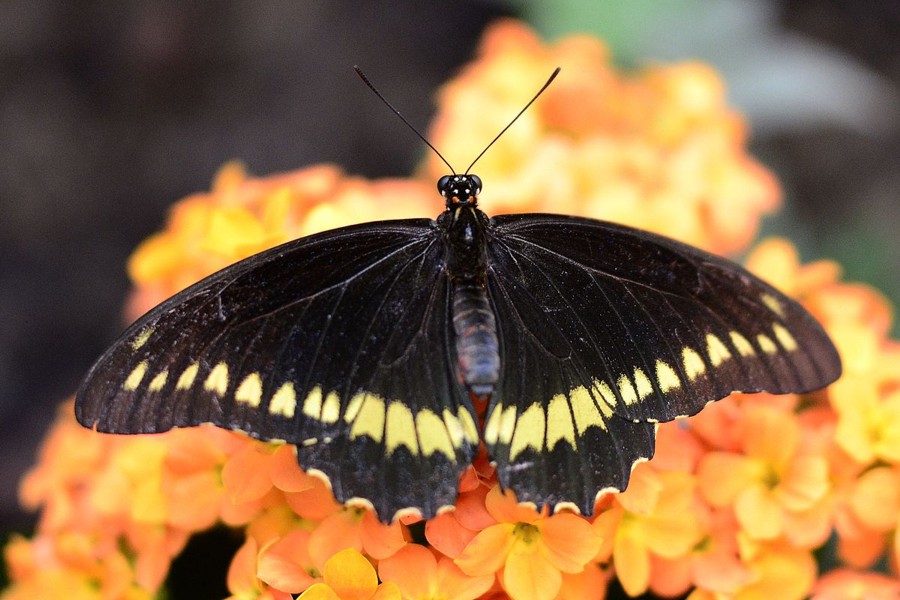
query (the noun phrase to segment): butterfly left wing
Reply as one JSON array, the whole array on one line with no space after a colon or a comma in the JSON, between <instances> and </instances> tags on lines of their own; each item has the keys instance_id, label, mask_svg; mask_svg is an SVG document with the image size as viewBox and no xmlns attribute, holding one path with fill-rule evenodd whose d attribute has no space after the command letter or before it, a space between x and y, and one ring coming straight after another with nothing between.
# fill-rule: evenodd
<instances>
[{"instance_id":1,"label":"butterfly left wing","mask_svg":"<svg viewBox=\"0 0 900 600\"><path fill-rule=\"evenodd\" d=\"M734 263L666 238L612 223L550 215L509 215L492 219L488 286L498 325L502 371L488 413L484 436L502 484L517 490L520 499L547 505L570 501L589 514L593 507L595 492L603 488L625 489L633 462L654 455L654 422L695 414L706 404L736 391L804 392L823 387L840 375L840 358L824 331L801 306Z\"/></svg>"},{"instance_id":2,"label":"butterfly left wing","mask_svg":"<svg viewBox=\"0 0 900 600\"><path fill-rule=\"evenodd\" d=\"M81 424L111 433L150 433L205 423L242 431L259 438L296 443L300 465L327 474L337 499L366 498L388 520L401 508L418 507L426 516L455 501L459 475L469 463L478 443L470 404L450 374L449 283L442 269L442 243L432 221L423 219L359 225L303 238L239 262L189 288L155 308L131 326L91 369L77 394L76 414Z\"/></svg>"}]
</instances>

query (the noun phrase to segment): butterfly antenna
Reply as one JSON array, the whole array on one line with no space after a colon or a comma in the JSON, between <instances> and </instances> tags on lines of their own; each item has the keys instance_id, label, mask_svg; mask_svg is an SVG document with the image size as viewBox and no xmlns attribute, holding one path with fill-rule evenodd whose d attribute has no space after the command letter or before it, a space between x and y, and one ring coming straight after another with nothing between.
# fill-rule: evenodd
<instances>
[{"instance_id":1,"label":"butterfly antenna","mask_svg":"<svg viewBox=\"0 0 900 600\"><path fill-rule=\"evenodd\" d=\"M382 102L404 122L429 148L433 150L438 157L447 165L453 175L456 175L456 171L437 149L393 106L374 86L363 72L359 66L354 65L354 69L359 76L363 81Z\"/></svg>"},{"instance_id":2,"label":"butterfly antenna","mask_svg":"<svg viewBox=\"0 0 900 600\"><path fill-rule=\"evenodd\" d=\"M552 82L560 72L561 68L557 67L544 84L532 98L506 126L496 136L472 162L466 170L464 174L468 174L474 165L487 151L516 121L546 89Z\"/></svg>"}]
</instances>

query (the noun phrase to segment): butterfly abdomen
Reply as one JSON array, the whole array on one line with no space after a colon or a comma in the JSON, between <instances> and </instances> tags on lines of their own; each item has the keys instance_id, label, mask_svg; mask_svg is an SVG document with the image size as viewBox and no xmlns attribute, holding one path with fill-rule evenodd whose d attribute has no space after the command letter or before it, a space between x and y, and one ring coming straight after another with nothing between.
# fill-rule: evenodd
<instances>
[{"instance_id":1,"label":"butterfly abdomen","mask_svg":"<svg viewBox=\"0 0 900 600\"><path fill-rule=\"evenodd\" d=\"M453 283L452 321L454 325L458 372L461 379L474 394L481 397L491 394L498 380L500 363L496 321L488 299L486 290L480 282L471 280L462 280Z\"/></svg>"}]
</instances>

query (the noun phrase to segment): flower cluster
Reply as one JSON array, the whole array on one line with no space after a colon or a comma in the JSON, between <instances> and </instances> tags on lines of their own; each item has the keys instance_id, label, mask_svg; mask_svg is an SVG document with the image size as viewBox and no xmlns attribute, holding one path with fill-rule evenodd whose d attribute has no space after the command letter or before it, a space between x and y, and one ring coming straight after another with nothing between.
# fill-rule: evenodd
<instances>
[{"instance_id":1,"label":"flower cluster","mask_svg":"<svg viewBox=\"0 0 900 600\"><path fill-rule=\"evenodd\" d=\"M11 584L2 599L65 597L103 600L152 598L158 596L172 561L192 535L219 523L240 531L245 539L224 576L232 599L439 599L509 598L524 600L601 598L614 577L628 594L690 595L691 600L722 598L891 598L900 595L896 560L900 547L900 346L888 338L892 315L889 304L871 288L840 282L838 266L826 261L802 266L790 242L772 239L755 247L747 267L805 304L831 334L843 358L845 375L826 391L802 396L734 395L685 420L660 425L656 458L635 468L627 491L601 497L593 515L539 512L501 491L483 453L462 479L456 509L422 523L412 516L385 526L367 509L339 505L321 480L303 473L291 445L255 441L242 434L204 426L152 436L105 436L79 427L67 402L20 490L23 505L42 512L35 537L10 539L4 551ZM547 48L522 26L506 22L489 30L479 59L444 89L433 136L450 159L477 154L481 140L499 130L553 67L562 64L565 74L479 164L488 210L548 210L609 218L660 231L721 252L745 247L762 213L775 207L778 190L771 176L744 154L744 126L722 103L721 83L709 69L695 64L653 67L631 78L613 71L599 42L577 37ZM166 229L140 245L128 267L136 288L128 313L133 317L192 282L240 258L288 239L356 221L412 216L440 210L431 182L415 180L369 182L348 177L332 166L311 167L286 175L251 179L236 165L225 165L209 192L184 199L174 207ZM840 567L822 575L813 552L834 541ZM429 158L423 178L433 179L435 164Z\"/></svg>"},{"instance_id":2,"label":"flower cluster","mask_svg":"<svg viewBox=\"0 0 900 600\"><path fill-rule=\"evenodd\" d=\"M778 207L779 189L774 177L746 153L747 127L739 115L725 105L724 85L712 68L698 63L652 66L633 74L622 74L613 67L605 47L595 38L575 35L549 47L520 23L500 22L486 32L479 57L442 89L429 138L457 170L463 170L520 109L557 66L562 72L541 96L478 162L473 171L479 174L487 187L481 203L489 214L508 212L544 212L574 214L618 222L666 235L714 252L727 253L745 249L756 233L760 217ZM422 170L430 181L445 173L446 165L430 154Z\"/></svg>"}]
</instances>

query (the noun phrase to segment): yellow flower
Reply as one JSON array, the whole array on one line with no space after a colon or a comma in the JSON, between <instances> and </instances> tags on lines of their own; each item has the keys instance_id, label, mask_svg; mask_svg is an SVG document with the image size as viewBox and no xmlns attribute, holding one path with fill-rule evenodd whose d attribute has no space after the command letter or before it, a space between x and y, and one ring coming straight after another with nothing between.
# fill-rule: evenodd
<instances>
[{"instance_id":1,"label":"yellow flower","mask_svg":"<svg viewBox=\"0 0 900 600\"><path fill-rule=\"evenodd\" d=\"M375 571L369 561L354 549L346 549L336 554L326 562L324 569L323 582L314 584L301 594L298 599L309 600L400 600L401 596L397 586L390 582L379 585Z\"/></svg>"},{"instance_id":2,"label":"yellow flower","mask_svg":"<svg viewBox=\"0 0 900 600\"><path fill-rule=\"evenodd\" d=\"M513 494L503 494L497 485L487 494L486 509L496 522L479 532L455 561L463 572L472 576L488 576L502 570L501 580L509 595L518 600L552 599L559 591L562 584L562 573L579 573L599 551L601 540L584 518L568 513L558 513L550 517L524 505L518 505Z\"/></svg>"},{"instance_id":3,"label":"yellow flower","mask_svg":"<svg viewBox=\"0 0 900 600\"><path fill-rule=\"evenodd\" d=\"M616 497L612 508L599 514L594 523L594 528L605 541L599 555L599 560L607 560L611 555L618 579L628 594L639 595L647 591L651 583L651 561L653 556L675 559L686 556L701 540L705 532L696 509L695 482L692 475L675 471L657 471L648 464L641 464L634 469L629 487Z\"/></svg>"}]
</instances>

